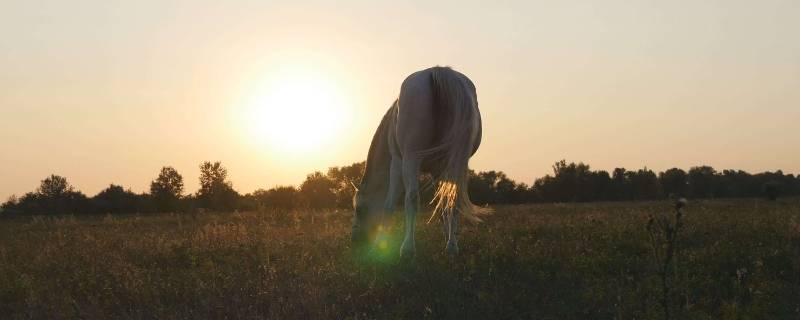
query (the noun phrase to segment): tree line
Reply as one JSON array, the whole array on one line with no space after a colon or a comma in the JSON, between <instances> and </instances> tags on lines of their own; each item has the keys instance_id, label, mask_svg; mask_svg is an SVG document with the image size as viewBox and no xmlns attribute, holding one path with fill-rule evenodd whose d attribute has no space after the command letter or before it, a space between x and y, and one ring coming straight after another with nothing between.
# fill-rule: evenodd
<instances>
[{"instance_id":1,"label":"tree line","mask_svg":"<svg viewBox=\"0 0 800 320\"><path fill-rule=\"evenodd\" d=\"M37 189L20 197L12 196L0 206L2 214L84 214L177 212L218 211L247 211L267 208L289 210L299 208L351 208L354 189L351 183L359 181L365 166L364 161L341 167L331 167L324 173L317 171L309 174L299 186L278 186L268 189L261 189L242 195L236 191L227 176L227 169L219 162L203 162L200 166L200 188L194 193L185 194L183 178L173 167L163 167L150 185L149 192L136 193L119 185L113 184L90 198L70 185L65 177L54 175L44 178ZM635 170L616 168L610 173L603 170L591 170L589 165L561 160L552 165L553 173L535 180L532 185L516 182L501 171L469 171L469 191L472 201L478 205L559 202L622 201L651 200L673 197L708 198L763 197L773 200L780 196L800 196L800 177L780 171L751 174L741 170L724 170L720 172L709 166L692 167L688 171L678 168L672 168L658 173L646 168ZM432 198L433 192L430 176L423 175L421 179L423 200Z\"/></svg>"}]
</instances>

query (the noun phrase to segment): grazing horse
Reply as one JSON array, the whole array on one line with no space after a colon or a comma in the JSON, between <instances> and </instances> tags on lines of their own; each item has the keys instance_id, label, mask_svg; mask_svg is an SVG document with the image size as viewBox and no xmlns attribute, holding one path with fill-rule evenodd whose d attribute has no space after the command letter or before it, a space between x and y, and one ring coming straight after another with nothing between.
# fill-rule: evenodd
<instances>
[{"instance_id":1,"label":"grazing horse","mask_svg":"<svg viewBox=\"0 0 800 320\"><path fill-rule=\"evenodd\" d=\"M432 203L436 204L431 218L440 213L446 240L446 252L453 256L458 253L457 234L459 214L470 220L481 221L477 216L489 210L471 204L467 191L469 158L477 151L481 141L481 122L475 86L466 76L448 67L438 66L413 73L403 81L398 98L385 114L372 140L368 155L364 174L353 199L355 217L352 229L352 239L354 243L361 244L374 238L374 234L385 230L386 216L394 212L395 206L403 190L405 215L404 238L400 251L401 257L413 257L415 253L415 220L420 207L420 194L419 173L430 173L435 191Z\"/></svg>"}]
</instances>

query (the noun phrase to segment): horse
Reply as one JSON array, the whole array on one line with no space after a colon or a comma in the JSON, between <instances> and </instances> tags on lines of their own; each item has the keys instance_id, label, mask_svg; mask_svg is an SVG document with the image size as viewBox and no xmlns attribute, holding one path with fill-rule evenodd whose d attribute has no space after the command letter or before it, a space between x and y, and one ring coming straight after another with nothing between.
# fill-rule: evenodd
<instances>
[{"instance_id":1,"label":"horse","mask_svg":"<svg viewBox=\"0 0 800 320\"><path fill-rule=\"evenodd\" d=\"M404 208L405 214L404 237L400 250L400 257L414 257L416 250L414 235L416 216L420 209L420 192L419 177L421 173L429 173L433 178L430 186L436 187L432 202L435 206L429 222L438 214L441 218L446 240L446 251L451 257L458 254L457 233L460 215L471 221L480 222L479 215L488 213L489 209L472 205L467 192L469 159L478 150L482 136L482 125L475 86L471 80L463 74L448 67L437 66L413 73L402 82L399 95L384 115L372 139L363 175L353 197L355 215L352 227L351 237L352 243L362 245L371 240L376 241L376 234L386 231L386 217L393 212L401 194L404 190Z\"/></svg>"}]
</instances>

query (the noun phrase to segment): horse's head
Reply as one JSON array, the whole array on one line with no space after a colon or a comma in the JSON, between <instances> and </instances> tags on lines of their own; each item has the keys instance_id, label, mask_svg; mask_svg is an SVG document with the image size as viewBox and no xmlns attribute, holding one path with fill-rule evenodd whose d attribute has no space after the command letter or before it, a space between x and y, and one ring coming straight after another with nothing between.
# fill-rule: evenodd
<instances>
[{"instance_id":1,"label":"horse's head","mask_svg":"<svg viewBox=\"0 0 800 320\"><path fill-rule=\"evenodd\" d=\"M372 200L367 193L367 191L358 188L354 185L355 190L353 198L354 218L352 229L351 240L355 243L363 243L373 236L376 221L382 207L382 205Z\"/></svg>"}]
</instances>

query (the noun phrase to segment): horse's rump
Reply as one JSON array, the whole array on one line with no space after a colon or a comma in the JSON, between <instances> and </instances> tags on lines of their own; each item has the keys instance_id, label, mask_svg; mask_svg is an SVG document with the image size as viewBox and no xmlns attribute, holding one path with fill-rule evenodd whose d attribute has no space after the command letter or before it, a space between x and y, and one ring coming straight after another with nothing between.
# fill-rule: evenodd
<instances>
[{"instance_id":1,"label":"horse's rump","mask_svg":"<svg viewBox=\"0 0 800 320\"><path fill-rule=\"evenodd\" d=\"M467 190L468 182L468 161L480 142L480 132L481 122L477 103L474 93L474 87L465 76L447 67L435 67L431 69L432 90L437 108L438 123L443 130L437 132L437 143L432 147L419 152L427 171L432 173L436 189L432 203L436 203L430 222L437 213L447 214L455 210L461 213L467 218L473 221L480 221L479 214L488 213L487 209L475 206L470 202Z\"/></svg>"}]
</instances>

